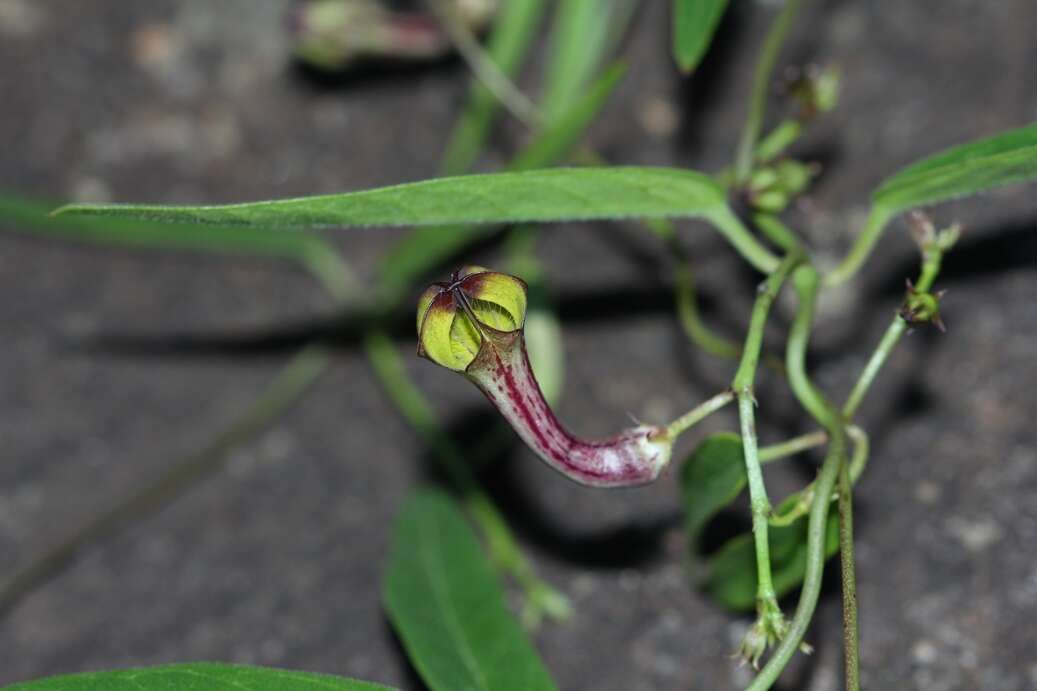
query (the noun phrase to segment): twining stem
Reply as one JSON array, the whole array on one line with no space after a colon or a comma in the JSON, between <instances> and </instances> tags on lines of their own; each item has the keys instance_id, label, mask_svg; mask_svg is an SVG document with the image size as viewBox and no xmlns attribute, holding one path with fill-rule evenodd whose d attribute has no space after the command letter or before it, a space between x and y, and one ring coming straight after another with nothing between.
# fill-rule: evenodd
<instances>
[{"instance_id":1,"label":"twining stem","mask_svg":"<svg viewBox=\"0 0 1037 691\"><path fill-rule=\"evenodd\" d=\"M806 374L806 351L813 320L818 283L817 272L807 264L798 268L793 278L799 303L790 333L786 357L790 385L798 400L826 430L830 439L828 450L815 484L808 520L806 561L804 582L794 616L785 635L764 667L750 685L747 691L763 691L771 687L800 645L815 611L821 588L824 565L824 551L828 517L832 494L842 466L845 461L845 434L842 416L836 408L825 399Z\"/></svg>"},{"instance_id":2,"label":"twining stem","mask_svg":"<svg viewBox=\"0 0 1037 691\"><path fill-rule=\"evenodd\" d=\"M778 55L796 15L804 4L804 0L786 0L782 9L774 21L768 34L757 62L752 84L749 109L737 149L734 168L735 180L740 183L744 183L752 172L756 148L763 122L769 89Z\"/></svg>"},{"instance_id":3,"label":"twining stem","mask_svg":"<svg viewBox=\"0 0 1037 691\"><path fill-rule=\"evenodd\" d=\"M732 389L738 401L740 424L750 497L754 540L757 561L758 579L757 599L759 607L772 611L778 611L775 592L772 581L769 551L768 516L771 510L759 461L754 412L756 401L752 393L762 345L763 334L770 308L777 296L782 285L793 269L804 258L797 251L788 255L762 285L752 310L749 329L743 348L742 359L732 383Z\"/></svg>"},{"instance_id":4,"label":"twining stem","mask_svg":"<svg viewBox=\"0 0 1037 691\"><path fill-rule=\"evenodd\" d=\"M676 438L689 429L706 418L724 407L735 399L735 391L727 390L716 395L700 404L671 423L667 427L667 435L671 440Z\"/></svg>"},{"instance_id":5,"label":"twining stem","mask_svg":"<svg viewBox=\"0 0 1037 691\"><path fill-rule=\"evenodd\" d=\"M704 351L717 357L728 359L738 358L741 353L741 347L736 343L716 334L704 323L698 310L693 272L688 261L677 265L675 277L675 290L678 316L681 324L689 339Z\"/></svg>"},{"instance_id":6,"label":"twining stem","mask_svg":"<svg viewBox=\"0 0 1037 691\"><path fill-rule=\"evenodd\" d=\"M232 450L261 433L311 386L326 369L331 359L330 352L318 346L306 346L279 372L249 409L202 449L173 462L167 471L153 482L91 519L57 545L47 551L9 579L0 589L0 614L6 612L26 594L56 575L74 559L81 550L122 527L167 504L202 479L209 476L224 466Z\"/></svg>"},{"instance_id":7,"label":"twining stem","mask_svg":"<svg viewBox=\"0 0 1037 691\"><path fill-rule=\"evenodd\" d=\"M432 404L412 382L390 337L379 329L372 329L365 335L364 344L370 363L385 391L402 415L418 433L433 452L450 480L460 493L466 509L479 526L486 539L493 562L502 570L510 574L523 590L527 598L527 614L535 617L536 609L556 619L568 617L570 609L567 599L536 576L531 565L522 553L505 521L493 503L480 488L466 460L463 452L437 419Z\"/></svg>"},{"instance_id":8,"label":"twining stem","mask_svg":"<svg viewBox=\"0 0 1037 691\"><path fill-rule=\"evenodd\" d=\"M843 408L843 414L848 419L853 419L864 397L895 347L910 326L904 318L898 314L893 319L854 386ZM915 289L920 292L930 291L941 267L943 254L943 250L935 246L924 252L921 271Z\"/></svg>"},{"instance_id":9,"label":"twining stem","mask_svg":"<svg viewBox=\"0 0 1037 691\"><path fill-rule=\"evenodd\" d=\"M844 462L841 466L839 476L839 537L843 606L844 661L845 687L846 691L859 691L859 631L853 539L853 508L852 491L853 487L848 468L848 464Z\"/></svg>"},{"instance_id":10,"label":"twining stem","mask_svg":"<svg viewBox=\"0 0 1037 691\"><path fill-rule=\"evenodd\" d=\"M759 448L758 456L761 463L766 463L784 458L824 445L828 440L827 432L818 431L803 435L778 443Z\"/></svg>"}]
</instances>

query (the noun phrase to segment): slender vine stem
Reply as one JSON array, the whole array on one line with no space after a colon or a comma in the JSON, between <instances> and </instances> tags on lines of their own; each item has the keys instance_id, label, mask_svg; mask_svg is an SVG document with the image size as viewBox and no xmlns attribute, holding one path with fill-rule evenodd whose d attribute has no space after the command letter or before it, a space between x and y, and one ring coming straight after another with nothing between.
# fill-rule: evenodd
<instances>
[{"instance_id":1,"label":"slender vine stem","mask_svg":"<svg viewBox=\"0 0 1037 691\"><path fill-rule=\"evenodd\" d=\"M758 455L761 463L766 463L785 458L823 445L828 442L828 434L823 431L817 431L792 438L783 442L760 447Z\"/></svg>"},{"instance_id":2,"label":"slender vine stem","mask_svg":"<svg viewBox=\"0 0 1037 691\"><path fill-rule=\"evenodd\" d=\"M897 313L893 319L851 391L843 408L843 414L848 419L852 419L878 374L888 359L893 350L910 326L904 318ZM930 291L942 265L943 250L934 246L923 252L923 262L920 274L915 287L917 291L924 292Z\"/></svg>"},{"instance_id":3,"label":"slender vine stem","mask_svg":"<svg viewBox=\"0 0 1037 691\"><path fill-rule=\"evenodd\" d=\"M732 382L732 390L737 398L744 457L746 465L752 515L753 532L757 563L757 600L761 616L780 616L772 581L769 548L768 516L771 510L760 465L755 425L755 401L753 388L760 357L764 329L770 309L784 282L795 267L803 258L799 252L793 252L788 255L762 285L753 307L748 331L742 351L742 359Z\"/></svg>"},{"instance_id":4,"label":"slender vine stem","mask_svg":"<svg viewBox=\"0 0 1037 691\"><path fill-rule=\"evenodd\" d=\"M751 89L750 105L736 153L734 170L736 182L745 182L752 171L755 153L766 109L766 103L772 76L779 53L794 20L805 0L786 0L782 9L775 19L767 36L757 62Z\"/></svg>"},{"instance_id":5,"label":"slender vine stem","mask_svg":"<svg viewBox=\"0 0 1037 691\"><path fill-rule=\"evenodd\" d=\"M471 32L457 16L454 8L444 0L425 0L446 31L454 45L476 77L510 113L527 126L534 129L543 124L543 117L538 106L521 91L485 51Z\"/></svg>"},{"instance_id":6,"label":"slender vine stem","mask_svg":"<svg viewBox=\"0 0 1037 691\"><path fill-rule=\"evenodd\" d=\"M845 434L842 416L814 385L806 372L806 352L813 321L819 279L815 270L810 265L803 265L796 270L793 279L799 303L790 333L786 355L790 386L803 407L826 429L830 439L828 450L821 471L816 480L808 518L806 563L804 580L796 610L787 632L762 670L748 687L748 691L763 691L770 688L801 644L814 613L820 593L824 566L824 551L828 517L832 494L842 466L845 461Z\"/></svg>"},{"instance_id":7,"label":"slender vine stem","mask_svg":"<svg viewBox=\"0 0 1037 691\"><path fill-rule=\"evenodd\" d=\"M716 395L700 404L671 423L667 427L667 436L671 439L675 439L692 427L727 405L735 399L735 392L728 390Z\"/></svg>"},{"instance_id":8,"label":"slender vine stem","mask_svg":"<svg viewBox=\"0 0 1037 691\"><path fill-rule=\"evenodd\" d=\"M839 538L843 607L844 669L846 691L859 691L859 631L853 535L853 486L850 476L848 464L844 462L841 466L839 476Z\"/></svg>"}]
</instances>

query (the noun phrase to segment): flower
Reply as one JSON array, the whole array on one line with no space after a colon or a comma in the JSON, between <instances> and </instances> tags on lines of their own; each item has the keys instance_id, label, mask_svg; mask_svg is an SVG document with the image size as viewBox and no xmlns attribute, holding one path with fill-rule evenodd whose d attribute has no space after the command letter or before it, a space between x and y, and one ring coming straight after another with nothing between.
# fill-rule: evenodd
<instances>
[{"instance_id":1,"label":"flower","mask_svg":"<svg viewBox=\"0 0 1037 691\"><path fill-rule=\"evenodd\" d=\"M481 390L525 443L546 463L574 481L590 486L609 487L637 485L653 481L670 460L672 443L665 426L639 425L603 440L585 441L573 435L561 425L544 398L529 362L523 331L528 303L526 284L517 277L476 266L468 266L455 272L449 282L434 283L419 298L417 321L419 341L418 354L446 368L463 374Z\"/></svg>"}]
</instances>

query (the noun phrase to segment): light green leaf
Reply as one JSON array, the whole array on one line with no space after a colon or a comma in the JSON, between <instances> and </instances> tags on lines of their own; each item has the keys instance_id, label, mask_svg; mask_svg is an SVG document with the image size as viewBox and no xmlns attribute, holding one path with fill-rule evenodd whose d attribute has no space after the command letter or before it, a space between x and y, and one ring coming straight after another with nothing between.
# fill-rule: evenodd
<instances>
[{"instance_id":1,"label":"light green leaf","mask_svg":"<svg viewBox=\"0 0 1037 691\"><path fill-rule=\"evenodd\" d=\"M212 206L175 206L136 204L69 205L54 212L60 216L120 218L184 223L307 228L342 226L400 226L564 221L642 217L708 217L728 211L724 191L708 176L692 171L665 168L611 167L607 168L564 168L452 177L334 195Z\"/></svg>"},{"instance_id":2,"label":"light green leaf","mask_svg":"<svg viewBox=\"0 0 1037 691\"><path fill-rule=\"evenodd\" d=\"M830 284L839 283L854 275L867 258L890 221L900 212L965 196L1008 185L1037 179L1037 123L950 149L908 166L883 182L874 193L872 208L864 228L846 258L825 280Z\"/></svg>"},{"instance_id":3,"label":"light green leaf","mask_svg":"<svg viewBox=\"0 0 1037 691\"><path fill-rule=\"evenodd\" d=\"M100 218L83 215L48 215L53 206L14 195L0 193L0 223L17 232L91 244L150 250L176 250L203 253L276 258L289 260L300 264L338 297L342 297L349 282L348 270L330 243L320 237L303 233L289 235L279 230L145 221L134 219Z\"/></svg>"},{"instance_id":4,"label":"light green leaf","mask_svg":"<svg viewBox=\"0 0 1037 691\"><path fill-rule=\"evenodd\" d=\"M213 691L217 689L231 688L240 691L391 691L389 687L345 678L275 669L208 663L193 663L155 667L68 675L21 683L5 687L6 691Z\"/></svg>"},{"instance_id":5,"label":"light green leaf","mask_svg":"<svg viewBox=\"0 0 1037 691\"><path fill-rule=\"evenodd\" d=\"M502 6L487 43L486 51L488 56L502 73L510 77L517 73L533 40L545 6L544 0L508 0ZM441 168L444 174L455 175L469 170L482 150L491 128L495 113L500 109L497 100L489 90L473 77L466 105L450 137Z\"/></svg>"},{"instance_id":6,"label":"light green leaf","mask_svg":"<svg viewBox=\"0 0 1037 691\"><path fill-rule=\"evenodd\" d=\"M707 51L728 4L728 0L674 0L673 25L673 51L676 62L682 71L690 72L697 66Z\"/></svg>"},{"instance_id":7,"label":"light green leaf","mask_svg":"<svg viewBox=\"0 0 1037 691\"><path fill-rule=\"evenodd\" d=\"M947 150L907 167L882 183L873 196L874 203L894 213L905 210L977 193L1000 186L1037 179L1037 123L1029 126Z\"/></svg>"},{"instance_id":8,"label":"light green leaf","mask_svg":"<svg viewBox=\"0 0 1037 691\"><path fill-rule=\"evenodd\" d=\"M681 467L680 482L685 514L685 523L692 555L697 554L699 537L709 520L739 496L747 482L742 441L736 433L718 433L705 438Z\"/></svg>"},{"instance_id":9,"label":"light green leaf","mask_svg":"<svg viewBox=\"0 0 1037 691\"><path fill-rule=\"evenodd\" d=\"M557 689L515 619L506 610L504 595L470 527L452 501L442 493L425 490L410 497L397 520L383 597L390 617L410 659L432 691L536 691Z\"/></svg>"},{"instance_id":10,"label":"light green leaf","mask_svg":"<svg viewBox=\"0 0 1037 691\"><path fill-rule=\"evenodd\" d=\"M706 593L724 607L737 611L750 611L756 607L757 581L755 549L751 533L745 533L729 540L710 558L708 574L702 586ZM805 574L807 547L807 518L803 517L787 526L769 527L769 541L773 583L777 596L782 597L801 584ZM831 511L828 517L825 550L825 557L830 557L838 551L838 512ZM782 513L790 509L789 505L783 503L776 513ZM790 498L793 503L798 500L798 495Z\"/></svg>"},{"instance_id":11,"label":"light green leaf","mask_svg":"<svg viewBox=\"0 0 1037 691\"><path fill-rule=\"evenodd\" d=\"M449 228L417 228L397 243L383 258L379 273L387 302L392 303L416 281L431 269L471 244L491 234L495 229L487 225ZM622 66L616 65L605 73L565 116L538 134L508 167L515 172L547 166L564 157L578 140L585 129L602 107L625 71Z\"/></svg>"},{"instance_id":12,"label":"light green leaf","mask_svg":"<svg viewBox=\"0 0 1037 691\"><path fill-rule=\"evenodd\" d=\"M547 120L551 122L566 114L581 97L628 28L637 4L631 0L568 0L557 4L550 40L550 56L545 69L542 109Z\"/></svg>"}]
</instances>

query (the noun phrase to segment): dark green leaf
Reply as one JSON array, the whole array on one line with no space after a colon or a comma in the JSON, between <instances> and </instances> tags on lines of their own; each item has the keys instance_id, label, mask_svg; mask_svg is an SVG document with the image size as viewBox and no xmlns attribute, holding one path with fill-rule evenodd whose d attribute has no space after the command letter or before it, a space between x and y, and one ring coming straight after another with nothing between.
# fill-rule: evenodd
<instances>
[{"instance_id":1,"label":"dark green leaf","mask_svg":"<svg viewBox=\"0 0 1037 691\"><path fill-rule=\"evenodd\" d=\"M685 516L685 523L692 555L698 554L698 541L702 531L710 519L740 495L747 482L742 442L738 435L730 433L718 433L703 440L682 466L680 480Z\"/></svg>"},{"instance_id":2,"label":"dark green leaf","mask_svg":"<svg viewBox=\"0 0 1037 691\"><path fill-rule=\"evenodd\" d=\"M557 4L550 40L550 56L545 69L542 109L549 123L564 115L577 103L628 27L636 6L632 0L569 0Z\"/></svg>"},{"instance_id":3,"label":"dark green leaf","mask_svg":"<svg viewBox=\"0 0 1037 691\"><path fill-rule=\"evenodd\" d=\"M707 51L712 40L717 27L727 7L728 0L674 0L673 25L673 51L676 62L682 71L690 72L697 66Z\"/></svg>"},{"instance_id":4,"label":"dark green leaf","mask_svg":"<svg viewBox=\"0 0 1037 691\"><path fill-rule=\"evenodd\" d=\"M6 691L214 691L218 689L233 689L244 691L389 691L389 687L338 677L266 668L248 667L210 663L193 663L146 668L68 675L21 683L6 687Z\"/></svg>"},{"instance_id":5,"label":"dark green leaf","mask_svg":"<svg viewBox=\"0 0 1037 691\"><path fill-rule=\"evenodd\" d=\"M410 497L397 521L384 592L388 614L411 660L432 691L542 691L556 688L528 640L505 606L503 592L474 535L459 510L448 497L439 492L424 491Z\"/></svg>"},{"instance_id":6,"label":"dark green leaf","mask_svg":"<svg viewBox=\"0 0 1037 691\"><path fill-rule=\"evenodd\" d=\"M545 6L544 0L510 0L503 4L487 43L486 53L502 73L508 76L515 76L533 39ZM489 90L474 77L465 108L451 135L443 161L442 170L445 174L452 175L463 173L469 170L482 150L499 106L497 100Z\"/></svg>"},{"instance_id":7,"label":"dark green leaf","mask_svg":"<svg viewBox=\"0 0 1037 691\"><path fill-rule=\"evenodd\" d=\"M994 188L1037 178L1037 124L950 149L907 167L882 183L873 196L875 204L893 213L972 194Z\"/></svg>"},{"instance_id":8,"label":"dark green leaf","mask_svg":"<svg viewBox=\"0 0 1037 691\"><path fill-rule=\"evenodd\" d=\"M296 227L434 225L529 222L652 217L707 217L729 214L724 191L710 177L693 171L663 168L612 167L608 168L564 168L453 177L335 195L213 206L172 206L126 204L65 206L56 213L65 216L95 216L189 223L251 226Z\"/></svg>"},{"instance_id":9,"label":"dark green leaf","mask_svg":"<svg viewBox=\"0 0 1037 691\"><path fill-rule=\"evenodd\" d=\"M757 586L755 548L751 532L732 538L710 557L708 575L703 584L704 591L723 606L736 611L749 611L756 607L756 590ZM773 583L777 596L783 596L802 583L805 571L807 547L807 518L803 517L787 526L770 527L769 536ZM831 511L828 518L825 549L826 558L838 552L838 512ZM787 511L790 507L782 505L777 513Z\"/></svg>"}]
</instances>

